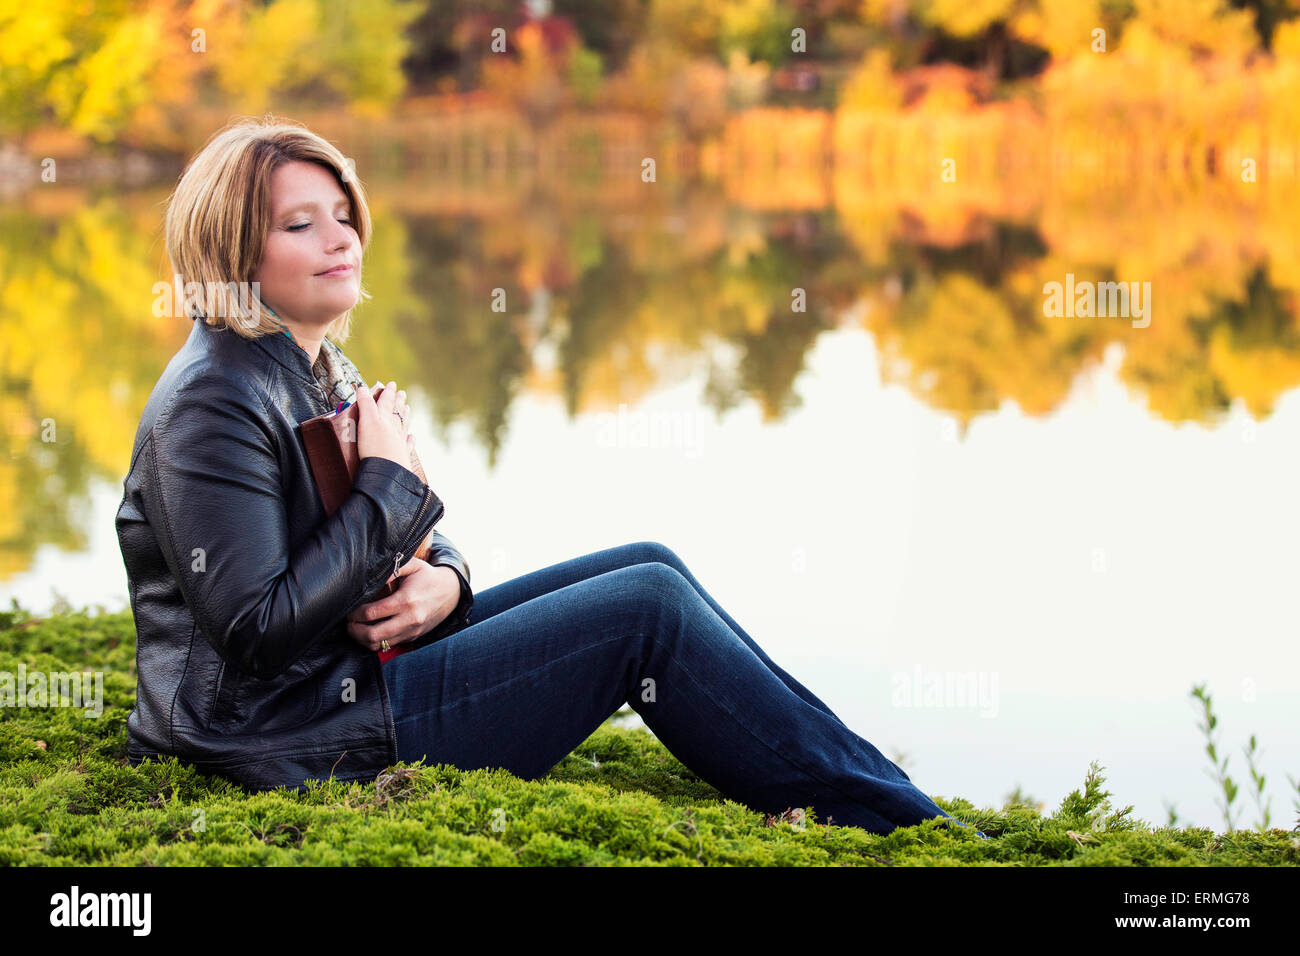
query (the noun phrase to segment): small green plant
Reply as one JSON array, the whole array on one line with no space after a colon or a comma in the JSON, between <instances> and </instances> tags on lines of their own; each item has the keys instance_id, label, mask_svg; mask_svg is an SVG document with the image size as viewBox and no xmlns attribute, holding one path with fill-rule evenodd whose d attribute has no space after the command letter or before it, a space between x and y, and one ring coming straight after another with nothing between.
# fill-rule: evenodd
<instances>
[{"instance_id":1,"label":"small green plant","mask_svg":"<svg viewBox=\"0 0 1300 956\"><path fill-rule=\"evenodd\" d=\"M1249 740L1249 746L1244 749L1248 767L1254 786L1252 793L1252 798L1260 815L1257 828L1262 831L1268 829L1271 817L1270 805L1272 800L1264 797L1265 777L1256 767L1255 759L1257 752L1256 736L1252 734Z\"/></svg>"},{"instance_id":2,"label":"small green plant","mask_svg":"<svg viewBox=\"0 0 1300 956\"><path fill-rule=\"evenodd\" d=\"M1293 778L1288 774L1287 778L1296 794L1293 800L1293 806L1297 814L1295 829L1300 829L1300 781Z\"/></svg>"},{"instance_id":3,"label":"small green plant","mask_svg":"<svg viewBox=\"0 0 1300 956\"><path fill-rule=\"evenodd\" d=\"M1201 702L1203 710L1203 718L1198 727L1206 737L1206 750L1214 769L1208 773L1219 787L1222 796L1216 801L1223 813L1228 833L1234 832L1233 805L1238 793L1238 786L1228 774L1227 768L1229 757L1225 754L1220 762L1214 734L1219 719L1213 712L1211 695L1207 692L1205 683L1193 686L1191 695Z\"/></svg>"},{"instance_id":4,"label":"small green plant","mask_svg":"<svg viewBox=\"0 0 1300 956\"><path fill-rule=\"evenodd\" d=\"M1232 806L1240 789L1227 772L1228 756L1219 759L1214 733L1218 720L1212 709L1212 699L1204 683L1192 687L1191 696L1202 702L1203 720L1197 725L1206 737L1206 750L1214 769L1210 774L1219 786L1221 797L1217 802L1224 815L1228 833L1233 832ZM1252 782L1251 796L1259 815L1255 829L1264 832L1271 828L1271 798L1265 796L1266 776L1258 769L1257 760L1262 751L1257 742L1256 736L1252 734L1243 750ZM1292 800L1297 813L1296 829L1300 829L1300 783L1288 775L1287 779L1298 796ZM1172 807L1168 805L1171 827L1175 818Z\"/></svg>"},{"instance_id":5,"label":"small green plant","mask_svg":"<svg viewBox=\"0 0 1300 956\"><path fill-rule=\"evenodd\" d=\"M1130 830L1135 827L1135 823L1129 816L1133 809L1132 804L1116 811L1110 803L1110 791L1102 789L1105 779L1102 766L1094 759L1088 770L1083 791L1075 790L1065 797L1057 814L1058 818L1071 821L1076 825L1095 833Z\"/></svg>"}]
</instances>

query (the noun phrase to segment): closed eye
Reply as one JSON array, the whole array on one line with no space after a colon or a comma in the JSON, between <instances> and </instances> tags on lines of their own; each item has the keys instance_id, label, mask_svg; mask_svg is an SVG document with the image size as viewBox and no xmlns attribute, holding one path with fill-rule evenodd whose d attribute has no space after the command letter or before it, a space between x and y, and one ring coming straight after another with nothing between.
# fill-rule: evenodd
<instances>
[{"instance_id":1,"label":"closed eye","mask_svg":"<svg viewBox=\"0 0 1300 956\"><path fill-rule=\"evenodd\" d=\"M287 231L300 231L310 226L310 223L301 223L287 227ZM351 226L352 224L349 219L339 219L338 221L344 224Z\"/></svg>"}]
</instances>

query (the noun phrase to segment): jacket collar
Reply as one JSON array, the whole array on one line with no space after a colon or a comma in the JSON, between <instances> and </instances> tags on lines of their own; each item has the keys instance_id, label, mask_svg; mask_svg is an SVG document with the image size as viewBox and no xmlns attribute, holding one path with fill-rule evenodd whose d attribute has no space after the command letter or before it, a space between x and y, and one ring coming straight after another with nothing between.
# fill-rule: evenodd
<instances>
[{"instance_id":1,"label":"jacket collar","mask_svg":"<svg viewBox=\"0 0 1300 956\"><path fill-rule=\"evenodd\" d=\"M310 384L316 383L311 364L306 352L289 336L279 332L260 335L250 340L278 363L297 376ZM235 332L228 329L219 329L212 326L200 317L192 317L198 331L217 335L238 336Z\"/></svg>"}]
</instances>

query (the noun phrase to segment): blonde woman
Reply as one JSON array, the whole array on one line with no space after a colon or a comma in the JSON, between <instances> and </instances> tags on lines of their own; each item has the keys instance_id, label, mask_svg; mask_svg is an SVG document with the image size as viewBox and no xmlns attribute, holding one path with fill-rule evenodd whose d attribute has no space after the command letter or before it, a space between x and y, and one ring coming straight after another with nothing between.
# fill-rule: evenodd
<instances>
[{"instance_id":1,"label":"blonde woman","mask_svg":"<svg viewBox=\"0 0 1300 956\"><path fill-rule=\"evenodd\" d=\"M252 789L301 788L311 779L368 780L398 761L504 768L526 779L543 775L626 702L681 761L729 797L768 813L812 806L820 820L882 832L947 814L875 748L775 663L709 595L673 551L655 542L629 543L531 572L474 595L465 558L440 534L428 563L409 556L444 514L443 502L410 468L407 396L390 381L377 402L341 349L357 301L370 222L363 191L337 148L299 125L270 118L240 121L215 135L187 167L168 203L165 240L192 332L162 374L142 414L116 523L138 632L138 695L128 721L130 761L172 755ZM348 500L328 517L322 510L297 425L349 401L358 403L360 470ZM364 597L395 575L397 593L371 604ZM257 293L213 297L213 289Z\"/></svg>"}]
</instances>

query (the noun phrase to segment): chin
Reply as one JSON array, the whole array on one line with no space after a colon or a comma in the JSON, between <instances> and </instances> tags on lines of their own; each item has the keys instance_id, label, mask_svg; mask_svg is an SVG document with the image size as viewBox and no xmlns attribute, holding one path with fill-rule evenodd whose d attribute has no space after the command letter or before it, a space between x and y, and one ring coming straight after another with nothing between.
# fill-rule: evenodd
<instances>
[{"instance_id":1,"label":"chin","mask_svg":"<svg viewBox=\"0 0 1300 956\"><path fill-rule=\"evenodd\" d=\"M351 309L354 308L358 301L355 297L326 302L321 304L320 313L331 316L330 322L339 317Z\"/></svg>"}]
</instances>

